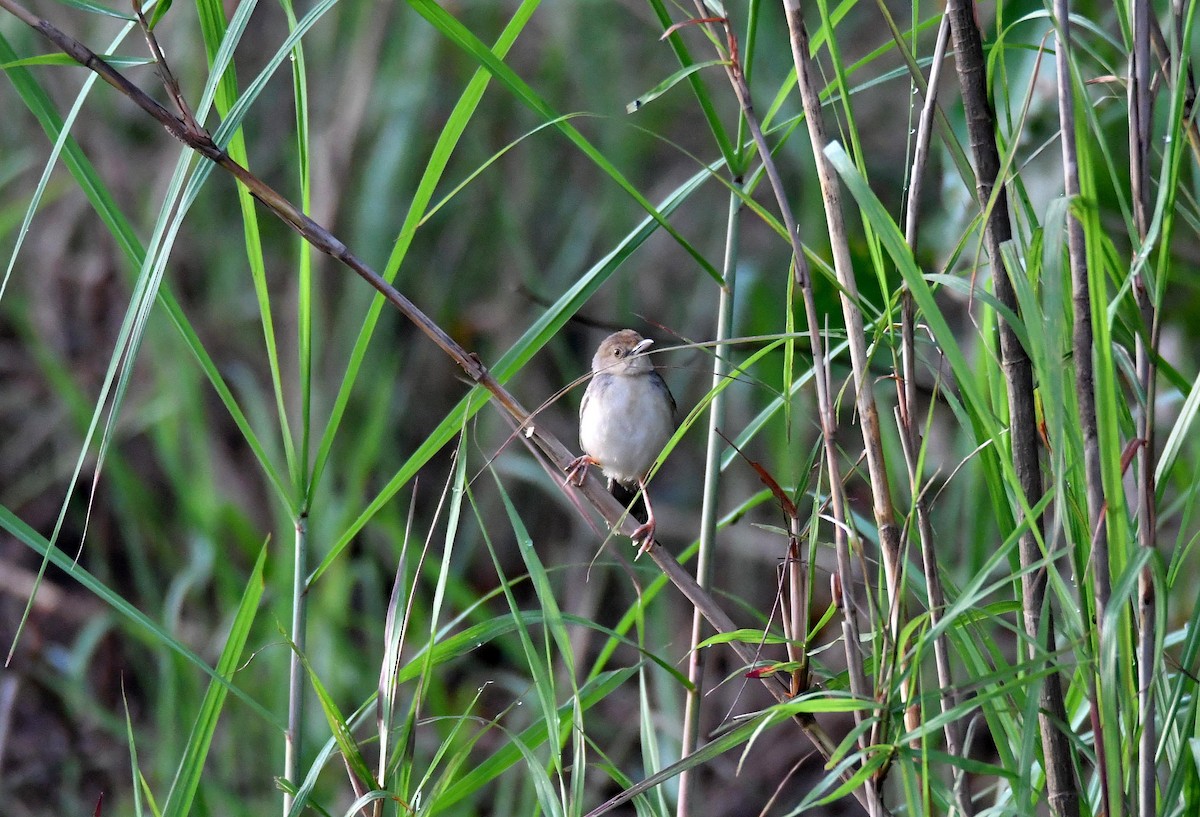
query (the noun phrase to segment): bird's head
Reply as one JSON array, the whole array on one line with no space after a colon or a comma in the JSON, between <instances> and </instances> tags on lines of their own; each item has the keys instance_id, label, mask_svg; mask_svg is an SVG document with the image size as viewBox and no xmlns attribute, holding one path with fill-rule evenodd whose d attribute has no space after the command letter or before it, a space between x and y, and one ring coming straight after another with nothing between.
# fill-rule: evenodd
<instances>
[{"instance_id":1,"label":"bird's head","mask_svg":"<svg viewBox=\"0 0 1200 817\"><path fill-rule=\"evenodd\" d=\"M612 334L601 343L593 359L592 368L593 372L627 376L647 373L654 370L653 363L645 353L654 341L643 337L634 330L627 329Z\"/></svg>"}]
</instances>

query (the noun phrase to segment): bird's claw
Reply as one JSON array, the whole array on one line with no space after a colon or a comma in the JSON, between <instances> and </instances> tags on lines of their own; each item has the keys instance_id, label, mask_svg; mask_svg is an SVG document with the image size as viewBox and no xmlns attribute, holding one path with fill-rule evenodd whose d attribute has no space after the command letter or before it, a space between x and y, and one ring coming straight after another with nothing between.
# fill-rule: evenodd
<instances>
[{"instance_id":1,"label":"bird's claw","mask_svg":"<svg viewBox=\"0 0 1200 817\"><path fill-rule=\"evenodd\" d=\"M587 475L590 465L595 464L596 460L587 455L583 455L576 458L569 463L566 469L567 473L566 481L578 487L582 487Z\"/></svg>"},{"instance_id":2,"label":"bird's claw","mask_svg":"<svg viewBox=\"0 0 1200 817\"><path fill-rule=\"evenodd\" d=\"M656 526L654 522L650 521L638 527L633 533L631 537L632 541L636 543L640 543L635 559L650 551L655 543L654 536Z\"/></svg>"}]
</instances>

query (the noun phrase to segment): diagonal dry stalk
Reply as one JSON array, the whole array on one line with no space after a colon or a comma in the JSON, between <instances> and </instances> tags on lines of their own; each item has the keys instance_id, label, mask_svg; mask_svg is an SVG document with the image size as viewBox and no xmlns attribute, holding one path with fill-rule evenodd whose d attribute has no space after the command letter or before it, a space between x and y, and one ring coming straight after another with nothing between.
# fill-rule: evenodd
<instances>
[{"instance_id":1,"label":"diagonal dry stalk","mask_svg":"<svg viewBox=\"0 0 1200 817\"><path fill-rule=\"evenodd\" d=\"M472 381L489 391L493 400L511 416L556 466L563 470L574 457L554 436L531 422L529 413L489 372L477 355L465 350L407 298L387 282L326 228L312 220L287 199L233 160L190 117L172 114L91 51L47 22L9 0L0 0L0 5L41 33L70 57L90 69L160 122L171 135L233 175L262 203L318 249L345 264L384 296L390 304L419 328L459 365ZM613 527L627 514L616 501L604 502L609 495L597 478L587 480L581 491ZM732 626L726 617L710 608L713 616L725 626ZM630 533L635 522L626 519L621 532L628 526ZM652 553L662 556L662 548L656 548Z\"/></svg>"},{"instance_id":2,"label":"diagonal dry stalk","mask_svg":"<svg viewBox=\"0 0 1200 817\"><path fill-rule=\"evenodd\" d=\"M406 297L354 253L329 230L305 214L296 205L231 158L187 112L173 114L84 45L13 0L0 0L1 7L43 35L50 43L84 67L92 71L161 124L169 134L234 176L254 197L313 246L351 269L381 294L391 306L414 324L466 373L472 382L488 391L493 402L523 430L524 434L560 472L566 470L575 457L554 435L532 420L530 413L492 376L475 352L468 352ZM672 583L719 633L736 630L734 622L667 550L656 544L648 554ZM578 490L616 533L629 537L637 524L597 477L590 474L581 487L562 485L564 491ZM818 752L827 760L834 755L837 745L809 713L793 716ZM790 700L790 690L772 678L763 678L765 688L779 702ZM747 665L757 661L753 649L735 640L729 645ZM862 790L857 788L852 793L863 801ZM842 776L845 780L854 772L848 769ZM803 263L803 255L797 254L798 265Z\"/></svg>"},{"instance_id":3,"label":"diagonal dry stalk","mask_svg":"<svg viewBox=\"0 0 1200 817\"><path fill-rule=\"evenodd\" d=\"M531 422L530 414L489 372L477 355L466 350L400 292L384 280L380 274L355 255L341 240L306 215L290 201L231 158L191 116L173 114L90 50L49 23L10 0L0 0L0 6L38 31L57 47L81 65L93 71L158 121L172 136L235 176L259 201L320 251L340 261L365 280L459 365L471 380L488 391L496 403L507 412L558 468L564 469L574 457L553 435ZM616 501L605 502L609 495L597 478L585 481L582 492L612 526L616 526L626 513ZM632 532L633 520L626 520L624 526ZM714 612L714 617L721 621L724 615ZM661 554L661 547L652 552Z\"/></svg>"},{"instance_id":4,"label":"diagonal dry stalk","mask_svg":"<svg viewBox=\"0 0 1200 817\"><path fill-rule=\"evenodd\" d=\"M973 4L967 0L948 0L947 7L976 175L976 190L979 203L986 215L985 239L997 300L1014 314L1019 314L1015 292L1000 247L1012 238L1008 204L1000 174L1000 159L995 136L995 122L990 103L981 34L975 20ZM1041 500L1043 490L1038 451L1037 425L1031 363L1012 326L1002 319L998 323L1002 367L1007 387L1010 429L1011 455L1022 495L1020 506L1029 507ZM1079 797L1069 738L1060 730L1067 723L1060 674L1053 672L1047 675L1040 687L1039 718L1049 804L1053 814L1063 817L1079 814ZM1038 534L1043 520L1030 520L1017 545L1022 569L1022 624L1033 658L1051 653L1055 639L1053 611L1046 596L1047 578L1046 567L1035 567L1043 558Z\"/></svg>"}]
</instances>

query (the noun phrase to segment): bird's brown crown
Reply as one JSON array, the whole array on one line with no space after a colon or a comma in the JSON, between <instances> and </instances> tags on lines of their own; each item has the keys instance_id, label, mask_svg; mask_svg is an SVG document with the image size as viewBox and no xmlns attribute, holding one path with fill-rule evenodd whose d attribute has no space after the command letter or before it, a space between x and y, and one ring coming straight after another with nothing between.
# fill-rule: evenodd
<instances>
[{"instance_id":1,"label":"bird's brown crown","mask_svg":"<svg viewBox=\"0 0 1200 817\"><path fill-rule=\"evenodd\" d=\"M593 372L617 375L631 375L644 373L653 370L653 364L644 351L654 342L644 338L637 332L631 329L625 329L608 336L600 345L592 361Z\"/></svg>"}]
</instances>

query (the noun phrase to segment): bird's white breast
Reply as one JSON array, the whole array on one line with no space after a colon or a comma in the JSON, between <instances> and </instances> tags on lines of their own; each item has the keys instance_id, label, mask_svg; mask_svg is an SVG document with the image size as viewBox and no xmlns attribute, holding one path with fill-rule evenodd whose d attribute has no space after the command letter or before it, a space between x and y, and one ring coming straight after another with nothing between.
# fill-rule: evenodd
<instances>
[{"instance_id":1,"label":"bird's white breast","mask_svg":"<svg viewBox=\"0 0 1200 817\"><path fill-rule=\"evenodd\" d=\"M623 483L632 484L644 476L653 464L674 429L669 400L657 375L642 374L631 376L599 374L590 383L580 425L581 446L590 456L599 462L605 475Z\"/></svg>"}]
</instances>

